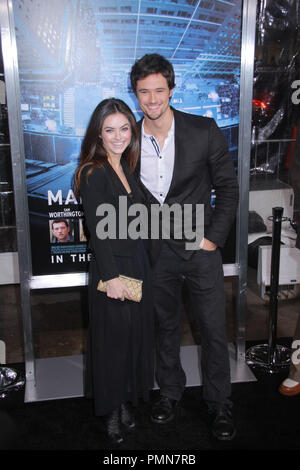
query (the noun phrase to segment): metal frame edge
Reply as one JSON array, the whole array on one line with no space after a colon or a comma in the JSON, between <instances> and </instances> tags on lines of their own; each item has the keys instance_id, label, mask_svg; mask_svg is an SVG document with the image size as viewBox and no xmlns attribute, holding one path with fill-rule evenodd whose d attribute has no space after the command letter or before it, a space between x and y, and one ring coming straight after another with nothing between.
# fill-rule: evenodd
<instances>
[{"instance_id":1,"label":"metal frame edge","mask_svg":"<svg viewBox=\"0 0 300 470\"><path fill-rule=\"evenodd\" d=\"M19 266L21 303L22 311L24 342L24 349L26 382L34 383L35 379L35 362L33 346L31 313L30 290L30 281L32 270L28 207L26 180L25 160L25 156L20 105L20 92L18 68L18 62L12 0L0 0L0 11L1 41L7 100L9 128L14 194Z\"/></svg>"},{"instance_id":2,"label":"metal frame edge","mask_svg":"<svg viewBox=\"0 0 300 470\"><path fill-rule=\"evenodd\" d=\"M236 345L238 358L245 359L246 313L247 290L248 246L248 228L249 194L250 161L251 143L251 131L252 109L253 84L255 48L256 16L257 0L243 0L242 28L241 55L240 100L240 117L239 134L238 157L238 177L240 192L240 198L237 215L236 244L236 261L239 267L237 293L237 300Z\"/></svg>"}]
</instances>

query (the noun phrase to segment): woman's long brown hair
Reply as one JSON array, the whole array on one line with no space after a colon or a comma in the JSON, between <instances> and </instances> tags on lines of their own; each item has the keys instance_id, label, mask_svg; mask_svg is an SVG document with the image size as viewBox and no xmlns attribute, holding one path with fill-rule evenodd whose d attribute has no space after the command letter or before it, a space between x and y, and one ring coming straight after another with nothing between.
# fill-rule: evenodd
<instances>
[{"instance_id":1,"label":"woman's long brown hair","mask_svg":"<svg viewBox=\"0 0 300 470\"><path fill-rule=\"evenodd\" d=\"M129 165L130 172L134 171L139 155L139 139L136 121L134 115L126 103L121 100L113 98L109 98L99 103L93 112L91 117L81 146L81 150L79 164L74 176L74 185L76 197L80 195L80 187L81 175L84 168L90 166L86 174L86 179L91 174L96 167L102 167L107 161L107 155L102 143L102 139L99 136L101 132L104 121L110 114L120 113L126 116L130 124L132 133L130 145L125 150L122 156L126 160Z\"/></svg>"}]
</instances>

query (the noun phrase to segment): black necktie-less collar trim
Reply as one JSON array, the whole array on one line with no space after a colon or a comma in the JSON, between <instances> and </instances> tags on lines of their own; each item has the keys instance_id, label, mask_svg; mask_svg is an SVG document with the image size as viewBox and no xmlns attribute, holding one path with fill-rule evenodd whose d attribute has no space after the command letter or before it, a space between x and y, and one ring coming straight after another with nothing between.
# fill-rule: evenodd
<instances>
[{"instance_id":1,"label":"black necktie-less collar trim","mask_svg":"<svg viewBox=\"0 0 300 470\"><path fill-rule=\"evenodd\" d=\"M153 137L155 136L150 136L150 139L153 146L155 150L158 157L160 156L160 149L158 144L155 138Z\"/></svg>"}]
</instances>

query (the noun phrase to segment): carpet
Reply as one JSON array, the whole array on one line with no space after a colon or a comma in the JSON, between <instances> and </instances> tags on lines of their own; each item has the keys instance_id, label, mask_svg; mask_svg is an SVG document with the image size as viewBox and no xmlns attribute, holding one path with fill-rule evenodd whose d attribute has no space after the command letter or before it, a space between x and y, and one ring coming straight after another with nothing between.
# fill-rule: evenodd
<instances>
[{"instance_id":1,"label":"carpet","mask_svg":"<svg viewBox=\"0 0 300 470\"><path fill-rule=\"evenodd\" d=\"M120 456L124 452L147 454L154 451L158 455L162 453L185 453L209 451L259 451L300 450L300 396L288 398L281 396L278 391L278 387L287 374L286 370L277 374L267 374L254 370L258 382L240 383L232 384L232 398L238 434L232 442L218 442L211 437L207 421L206 407L202 399L202 387L193 387L185 389L176 418L173 422L162 426L150 422L149 418L151 403L141 403L136 410L137 427L119 448L114 448L106 437L102 419L94 416L93 402L84 398L77 398L29 403L24 403L24 390L13 392L0 401L0 449L8 451L65 451L78 458L78 451L96 453L98 459L115 453ZM158 397L158 390L151 391L151 401ZM23 364L14 364L13 367L25 368Z\"/></svg>"}]
</instances>

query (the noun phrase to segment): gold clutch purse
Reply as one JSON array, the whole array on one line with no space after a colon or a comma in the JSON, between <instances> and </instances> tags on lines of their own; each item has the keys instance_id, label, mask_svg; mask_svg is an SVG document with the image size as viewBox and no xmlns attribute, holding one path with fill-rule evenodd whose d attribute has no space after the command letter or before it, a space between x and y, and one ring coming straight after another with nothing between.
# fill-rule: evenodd
<instances>
[{"instance_id":1,"label":"gold clutch purse","mask_svg":"<svg viewBox=\"0 0 300 470\"><path fill-rule=\"evenodd\" d=\"M142 297L142 287L143 281L141 280L122 275L119 275L119 279L128 287L133 297L129 298L126 293L124 296L125 298L139 303ZM107 281L103 282L101 279L98 284L97 289L98 290L102 292L106 292L107 290Z\"/></svg>"}]
</instances>

